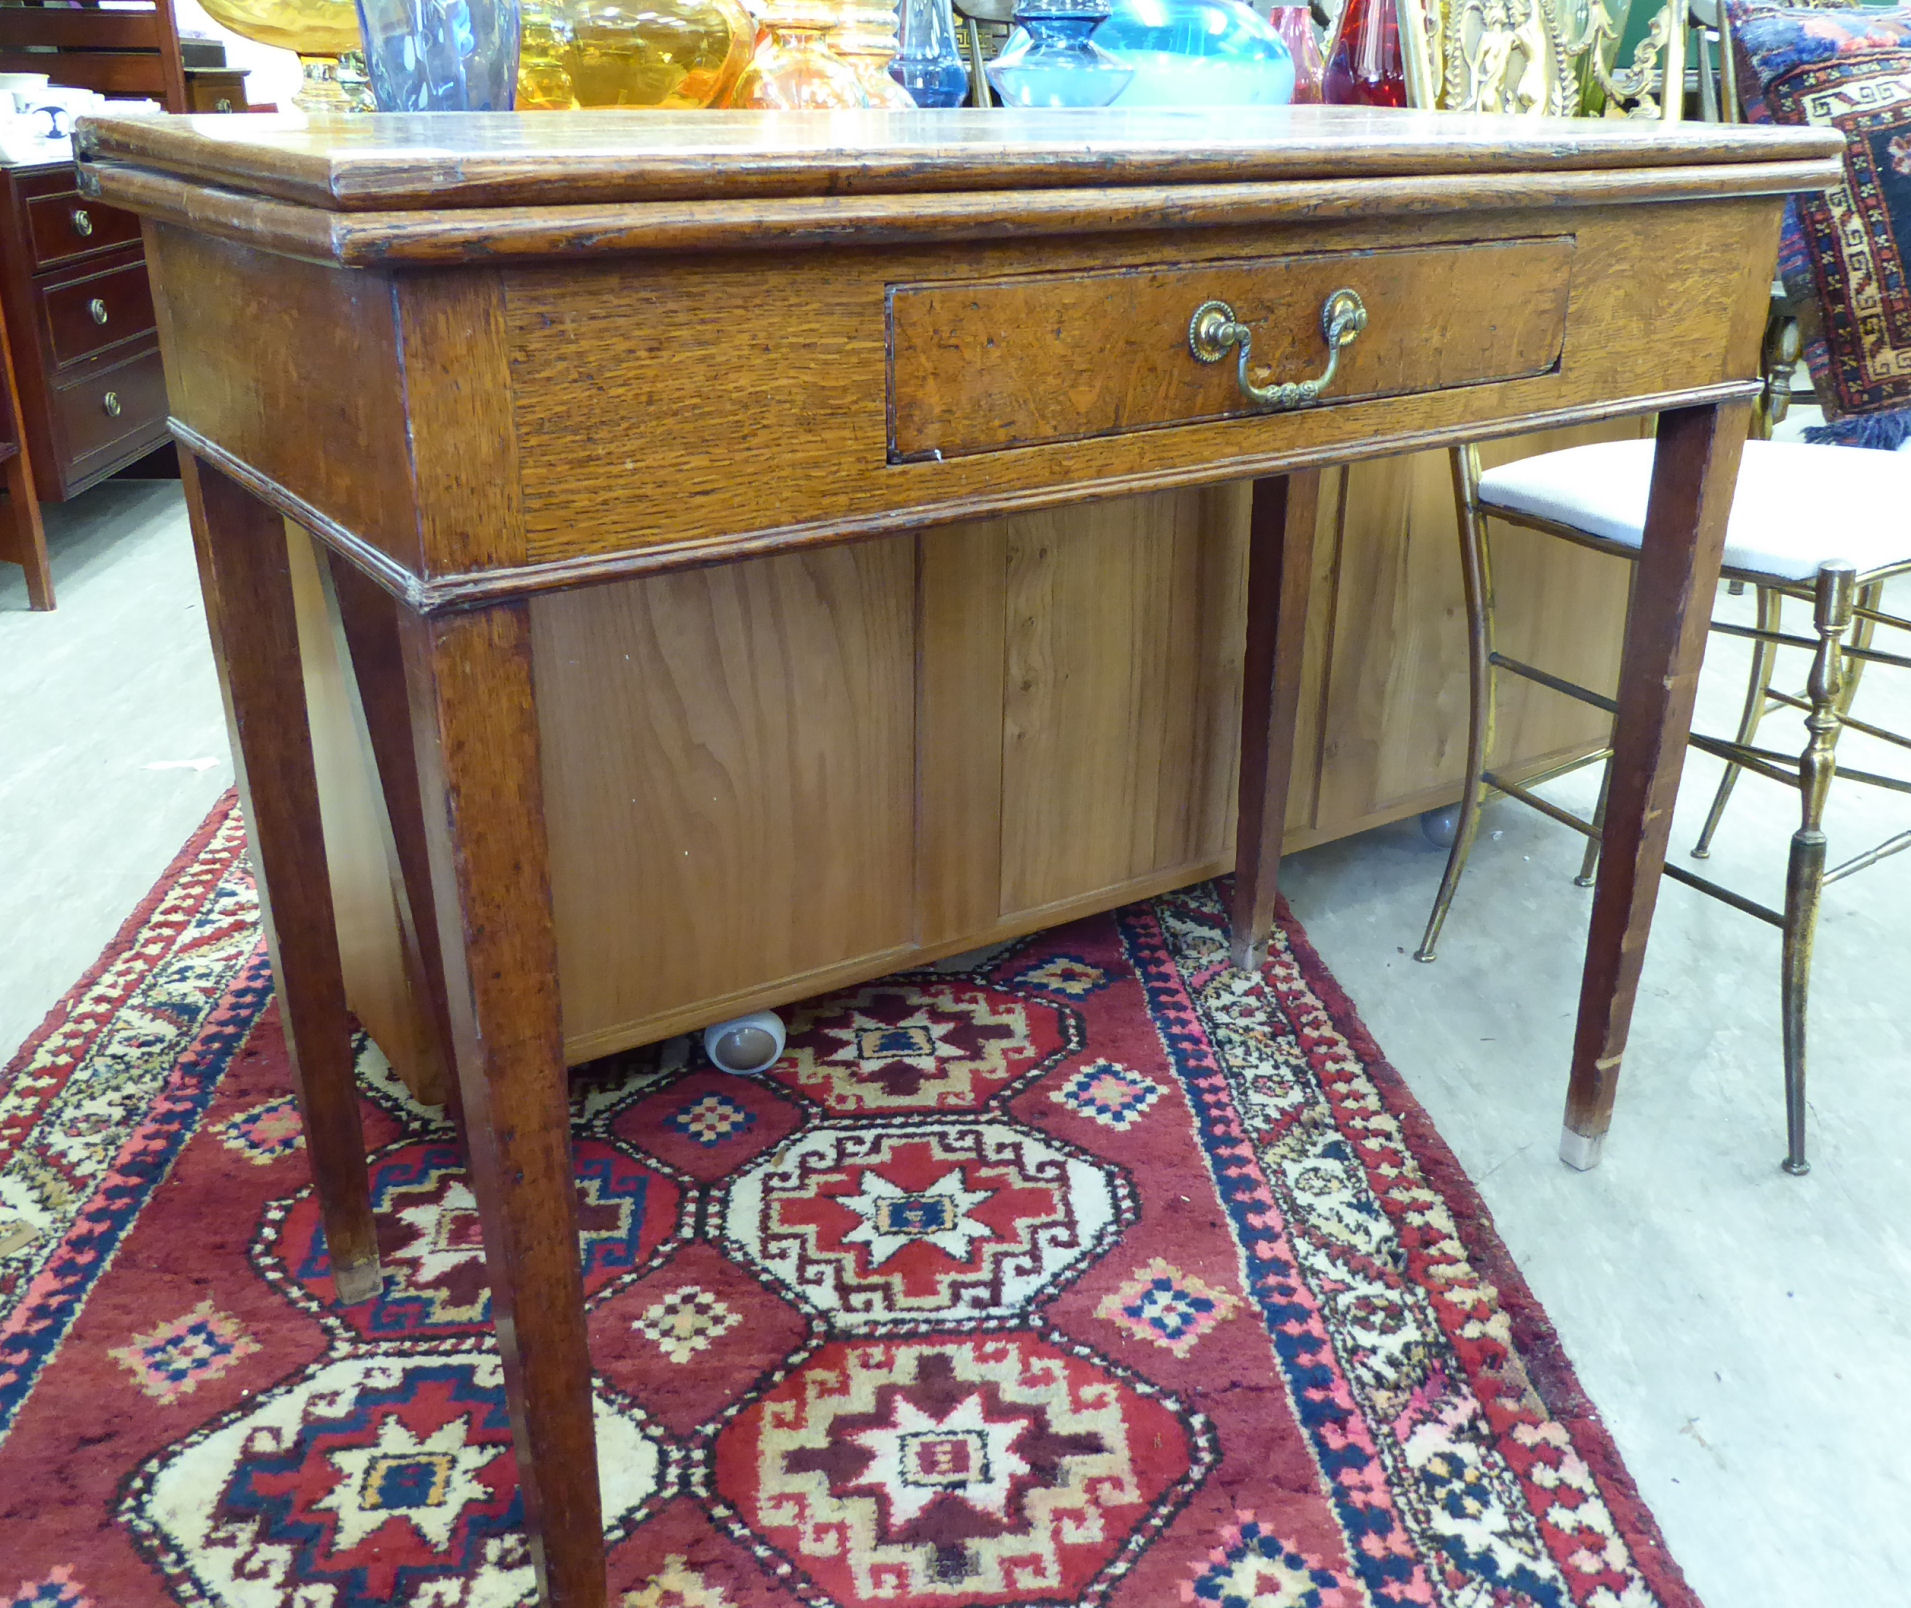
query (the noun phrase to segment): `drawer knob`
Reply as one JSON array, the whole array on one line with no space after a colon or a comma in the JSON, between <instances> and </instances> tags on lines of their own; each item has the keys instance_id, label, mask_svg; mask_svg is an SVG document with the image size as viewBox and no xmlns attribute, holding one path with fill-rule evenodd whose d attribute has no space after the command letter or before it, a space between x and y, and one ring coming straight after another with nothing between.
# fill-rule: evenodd
<instances>
[{"instance_id":1,"label":"drawer knob","mask_svg":"<svg viewBox=\"0 0 1911 1608\"><path fill-rule=\"evenodd\" d=\"M1357 292L1343 288L1332 293L1321 306L1321 326L1328 353L1325 370L1314 379L1257 386L1250 378L1251 331L1236 319L1232 308L1223 301L1207 301L1196 310L1190 322L1188 339L1191 354L1202 363L1220 362L1232 348L1238 350L1237 381L1242 395L1267 411L1289 410L1313 404L1331 383L1337 371L1341 351L1352 344L1367 326L1368 314Z\"/></svg>"},{"instance_id":2,"label":"drawer knob","mask_svg":"<svg viewBox=\"0 0 1911 1608\"><path fill-rule=\"evenodd\" d=\"M71 211L71 221L75 232L84 237L89 236L93 233L94 225L89 213L86 209L76 208Z\"/></svg>"},{"instance_id":3,"label":"drawer knob","mask_svg":"<svg viewBox=\"0 0 1911 1608\"><path fill-rule=\"evenodd\" d=\"M107 324L109 319L108 309L102 298L92 298L88 304L88 311L92 320L96 325L103 326Z\"/></svg>"},{"instance_id":4,"label":"drawer knob","mask_svg":"<svg viewBox=\"0 0 1911 1608\"><path fill-rule=\"evenodd\" d=\"M121 402L116 392L110 390L104 394L102 401L103 410L110 417L118 418L123 411Z\"/></svg>"}]
</instances>

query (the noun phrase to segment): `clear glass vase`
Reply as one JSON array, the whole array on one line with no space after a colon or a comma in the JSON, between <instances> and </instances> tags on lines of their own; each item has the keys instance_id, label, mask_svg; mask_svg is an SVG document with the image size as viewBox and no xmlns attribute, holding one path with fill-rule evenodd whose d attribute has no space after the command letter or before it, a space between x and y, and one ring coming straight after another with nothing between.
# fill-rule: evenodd
<instances>
[{"instance_id":1,"label":"clear glass vase","mask_svg":"<svg viewBox=\"0 0 1911 1608\"><path fill-rule=\"evenodd\" d=\"M868 106L868 95L856 70L828 43L828 34L843 21L838 7L816 0L765 0L758 13L761 25L754 56L739 79L730 103L737 108L777 110L825 110Z\"/></svg>"},{"instance_id":2,"label":"clear glass vase","mask_svg":"<svg viewBox=\"0 0 1911 1608\"><path fill-rule=\"evenodd\" d=\"M970 76L959 47L950 0L901 0L898 54L889 67L889 75L910 95L915 105L926 108L947 108L961 105L969 94Z\"/></svg>"},{"instance_id":3,"label":"clear glass vase","mask_svg":"<svg viewBox=\"0 0 1911 1608\"><path fill-rule=\"evenodd\" d=\"M1016 30L986 72L1006 107L1090 108L1108 106L1127 86L1136 71L1133 66L1099 45L1090 37L1107 15L1106 0L1028 0L1015 11Z\"/></svg>"},{"instance_id":4,"label":"clear glass vase","mask_svg":"<svg viewBox=\"0 0 1911 1608\"><path fill-rule=\"evenodd\" d=\"M515 98L520 24L519 0L356 0L372 89L379 111L512 110Z\"/></svg>"},{"instance_id":5,"label":"clear glass vase","mask_svg":"<svg viewBox=\"0 0 1911 1608\"><path fill-rule=\"evenodd\" d=\"M890 68L898 52L897 14L893 0L840 0L841 21L828 35L830 46L858 72L869 106L912 111L917 104L906 89L891 76Z\"/></svg>"},{"instance_id":6,"label":"clear glass vase","mask_svg":"<svg viewBox=\"0 0 1911 1608\"><path fill-rule=\"evenodd\" d=\"M1136 73L1114 103L1122 107L1153 105L1275 105L1288 103L1295 83L1292 57L1268 21L1239 0L1113 0L1111 13L1094 34L1094 41L1133 66Z\"/></svg>"}]
</instances>

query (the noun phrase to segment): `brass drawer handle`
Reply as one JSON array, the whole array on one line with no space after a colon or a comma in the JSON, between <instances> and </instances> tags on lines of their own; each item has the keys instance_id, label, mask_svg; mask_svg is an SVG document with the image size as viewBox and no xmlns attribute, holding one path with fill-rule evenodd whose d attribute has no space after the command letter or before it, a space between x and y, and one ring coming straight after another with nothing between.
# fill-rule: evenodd
<instances>
[{"instance_id":1,"label":"brass drawer handle","mask_svg":"<svg viewBox=\"0 0 1911 1608\"><path fill-rule=\"evenodd\" d=\"M109 318L108 308L102 298L92 298L88 304L88 312L93 322L99 326L107 325Z\"/></svg>"},{"instance_id":2,"label":"brass drawer handle","mask_svg":"<svg viewBox=\"0 0 1911 1608\"><path fill-rule=\"evenodd\" d=\"M122 415L122 405L116 392L110 390L104 394L102 401L103 409L108 416L116 418Z\"/></svg>"},{"instance_id":3,"label":"brass drawer handle","mask_svg":"<svg viewBox=\"0 0 1911 1608\"><path fill-rule=\"evenodd\" d=\"M94 225L89 213L84 209L75 208L71 213L71 220L74 230L83 237L89 236L93 233Z\"/></svg>"},{"instance_id":4,"label":"brass drawer handle","mask_svg":"<svg viewBox=\"0 0 1911 1608\"><path fill-rule=\"evenodd\" d=\"M1301 408L1314 403L1335 377L1341 351L1352 344L1367 326L1368 315L1359 295L1345 287L1330 294L1321 308L1321 328L1329 352L1326 367L1316 379L1259 386L1249 379L1251 333L1247 326L1237 321L1231 307L1223 301L1209 301L1198 307L1190 321L1188 338L1191 354L1205 364L1223 360L1230 348L1238 348L1237 378L1241 393L1258 406L1273 411Z\"/></svg>"}]
</instances>

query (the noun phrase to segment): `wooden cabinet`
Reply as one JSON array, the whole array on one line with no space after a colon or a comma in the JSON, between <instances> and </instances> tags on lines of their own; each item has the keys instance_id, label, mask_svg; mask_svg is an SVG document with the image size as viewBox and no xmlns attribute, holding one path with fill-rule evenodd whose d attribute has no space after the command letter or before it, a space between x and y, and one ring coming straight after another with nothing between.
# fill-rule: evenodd
<instances>
[{"instance_id":1,"label":"wooden cabinet","mask_svg":"<svg viewBox=\"0 0 1911 1608\"><path fill-rule=\"evenodd\" d=\"M1230 868L1242 666L1248 486L1239 483L974 521L881 540L540 596L531 607L567 1056L577 1061L826 988L839 978L965 949ZM1465 741L1464 639L1447 455L1427 453L1328 471L1323 486L1287 847L1300 849L1456 799ZM307 536L292 528L301 624L349 994L362 1020L407 1078L429 1093L438 1078L416 955L407 955L382 806L346 692ZM1505 534L1497 575L1510 649L1606 686L1615 679L1624 605L1625 570L1564 544ZM1567 700L1513 694L1499 763L1529 771L1603 742L1602 717ZM1499 457L1641 429L1631 420L1497 444Z\"/></svg>"},{"instance_id":2,"label":"wooden cabinet","mask_svg":"<svg viewBox=\"0 0 1911 1608\"><path fill-rule=\"evenodd\" d=\"M131 214L80 196L71 164L4 169L0 187L0 303L11 339L24 428L41 501L63 501L141 457L167 439L165 388L138 220Z\"/></svg>"}]
</instances>

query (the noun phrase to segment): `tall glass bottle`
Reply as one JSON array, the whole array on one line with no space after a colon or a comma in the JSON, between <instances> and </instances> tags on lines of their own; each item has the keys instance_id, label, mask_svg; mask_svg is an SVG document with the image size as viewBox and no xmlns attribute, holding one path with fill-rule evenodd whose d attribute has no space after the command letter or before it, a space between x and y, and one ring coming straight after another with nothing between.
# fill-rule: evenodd
<instances>
[{"instance_id":1,"label":"tall glass bottle","mask_svg":"<svg viewBox=\"0 0 1911 1608\"><path fill-rule=\"evenodd\" d=\"M957 40L951 0L901 0L899 22L899 50L889 69L890 76L909 93L917 107L944 108L961 105L967 97L971 80Z\"/></svg>"},{"instance_id":2,"label":"tall glass bottle","mask_svg":"<svg viewBox=\"0 0 1911 1608\"><path fill-rule=\"evenodd\" d=\"M778 110L835 109L867 106L868 96L856 71L828 42L827 33L841 22L840 8L823 0L763 0L758 12L761 26L754 57L737 82L730 104L738 108Z\"/></svg>"},{"instance_id":3,"label":"tall glass bottle","mask_svg":"<svg viewBox=\"0 0 1911 1608\"><path fill-rule=\"evenodd\" d=\"M1294 87L1291 99L1292 104L1317 104L1321 102L1324 66L1317 32L1306 0L1291 4L1286 0L1276 0L1269 19L1276 35L1288 48L1294 66Z\"/></svg>"},{"instance_id":4,"label":"tall glass bottle","mask_svg":"<svg viewBox=\"0 0 1911 1608\"><path fill-rule=\"evenodd\" d=\"M1406 105L1406 75L1399 34L1396 0L1348 0L1322 81L1323 99L1331 104L1401 107Z\"/></svg>"},{"instance_id":5,"label":"tall glass bottle","mask_svg":"<svg viewBox=\"0 0 1911 1608\"><path fill-rule=\"evenodd\" d=\"M870 107L911 110L917 105L906 89L891 76L890 67L898 52L897 17L894 0L839 0L840 21L828 36L830 46L857 71Z\"/></svg>"}]
</instances>

